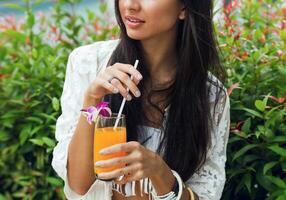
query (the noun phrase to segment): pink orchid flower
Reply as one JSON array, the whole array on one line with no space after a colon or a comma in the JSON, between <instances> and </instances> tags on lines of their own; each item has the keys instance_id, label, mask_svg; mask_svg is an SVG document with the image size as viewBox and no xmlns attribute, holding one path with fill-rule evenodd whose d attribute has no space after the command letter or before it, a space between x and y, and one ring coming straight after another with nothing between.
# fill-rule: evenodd
<instances>
[{"instance_id":1,"label":"pink orchid flower","mask_svg":"<svg viewBox=\"0 0 286 200\"><path fill-rule=\"evenodd\" d=\"M96 107L92 106L89 107L85 109L81 109L81 110L86 117L89 124L92 124L92 122L95 122L99 116L101 116L106 117L111 116L112 113L110 108L108 107L109 103L107 102L100 102Z\"/></svg>"}]
</instances>

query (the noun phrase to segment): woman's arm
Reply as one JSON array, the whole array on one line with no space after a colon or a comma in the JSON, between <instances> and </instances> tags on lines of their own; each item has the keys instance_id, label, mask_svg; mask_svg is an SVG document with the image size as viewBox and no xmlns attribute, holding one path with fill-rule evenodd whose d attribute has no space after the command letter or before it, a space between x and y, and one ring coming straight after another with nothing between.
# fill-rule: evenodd
<instances>
[{"instance_id":1,"label":"woman's arm","mask_svg":"<svg viewBox=\"0 0 286 200\"><path fill-rule=\"evenodd\" d=\"M160 173L156 173L156 176L150 177L153 185L158 195L163 195L169 193L172 189L175 183L176 179L171 171L171 170L165 162L162 163L165 163L161 166L163 166L160 171ZM183 192L181 200L197 200L199 199L197 195L193 191L194 195L194 199L191 199L190 193L187 187L183 187Z\"/></svg>"},{"instance_id":2,"label":"woman's arm","mask_svg":"<svg viewBox=\"0 0 286 200\"><path fill-rule=\"evenodd\" d=\"M95 180L94 168L93 159L93 139L94 125L90 125L81 114L76 129L69 145L68 154L68 162L67 167L69 184L72 189L76 192L82 195L86 193L92 184ZM133 94L133 95L138 97L139 90L136 86L142 78L142 76L133 66L125 64L116 63L112 66L108 67L99 74L96 78L89 86L86 91L83 102L83 108L91 106L96 106L101 100L105 95L113 93L119 93L128 100L131 101L131 96L123 85L127 86ZM131 81L130 74L134 77Z\"/></svg>"},{"instance_id":3,"label":"woman's arm","mask_svg":"<svg viewBox=\"0 0 286 200\"><path fill-rule=\"evenodd\" d=\"M95 180L95 177L93 163L93 138L94 124L90 125L87 121L85 117L81 115L78 122L75 132L71 140L68 151L68 162L67 167L69 184L72 189L77 193L82 195L86 193L92 184ZM86 97L84 99L83 108L91 106L96 106L96 104L100 102L100 100L96 100Z\"/></svg>"}]
</instances>

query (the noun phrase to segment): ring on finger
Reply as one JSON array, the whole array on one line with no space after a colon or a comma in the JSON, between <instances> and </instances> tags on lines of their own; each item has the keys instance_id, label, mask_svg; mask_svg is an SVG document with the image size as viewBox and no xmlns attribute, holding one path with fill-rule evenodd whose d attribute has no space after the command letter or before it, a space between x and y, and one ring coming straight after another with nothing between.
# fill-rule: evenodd
<instances>
[{"instance_id":1,"label":"ring on finger","mask_svg":"<svg viewBox=\"0 0 286 200\"><path fill-rule=\"evenodd\" d=\"M112 76L107 80L110 84L112 80L117 78L113 77L115 76Z\"/></svg>"}]
</instances>

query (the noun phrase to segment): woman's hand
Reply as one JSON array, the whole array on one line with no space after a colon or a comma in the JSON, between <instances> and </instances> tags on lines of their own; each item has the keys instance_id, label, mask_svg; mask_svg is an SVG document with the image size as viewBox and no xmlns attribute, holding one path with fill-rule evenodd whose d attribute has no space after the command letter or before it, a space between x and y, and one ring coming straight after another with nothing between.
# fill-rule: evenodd
<instances>
[{"instance_id":1,"label":"woman's hand","mask_svg":"<svg viewBox=\"0 0 286 200\"><path fill-rule=\"evenodd\" d=\"M154 176L158 176L164 168L165 163L161 157L152 151L147 149L139 143L134 141L124 143L111 146L101 150L100 153L104 155L119 152L127 152L128 154L127 156L109 159L109 160L95 162L95 167L111 167L115 165L122 164L127 165L123 168L114 170L110 172L102 173L98 174L98 178L103 180L114 179L124 175L124 178L121 180L117 180L116 183L120 184L124 184L131 181L138 180L148 177L150 178Z\"/></svg>"},{"instance_id":2,"label":"woman's hand","mask_svg":"<svg viewBox=\"0 0 286 200\"><path fill-rule=\"evenodd\" d=\"M141 94L137 86L140 80L143 78L139 71L135 69L132 65L119 63L115 63L114 65L108 67L99 73L99 74L96 78L88 88L86 92L85 98L96 100L101 100L105 95L113 93L119 93L129 101L131 100L131 95L126 91L128 87L135 97L139 97ZM133 77L131 81L130 75Z\"/></svg>"}]
</instances>

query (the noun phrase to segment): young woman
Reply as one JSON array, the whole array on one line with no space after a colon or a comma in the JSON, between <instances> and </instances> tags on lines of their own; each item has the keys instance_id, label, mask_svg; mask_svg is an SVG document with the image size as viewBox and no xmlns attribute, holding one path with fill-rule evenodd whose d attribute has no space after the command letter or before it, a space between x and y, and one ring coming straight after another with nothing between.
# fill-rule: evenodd
<instances>
[{"instance_id":1,"label":"young woman","mask_svg":"<svg viewBox=\"0 0 286 200\"><path fill-rule=\"evenodd\" d=\"M220 65L215 40L213 35L212 16L212 0L115 0L115 8L117 20L121 30L120 40L100 42L78 48L71 53L67 67L66 78L61 99L62 113L57 122L56 129L56 137L58 143L54 150L52 166L65 182L64 190L68 199L118 200L175 199L187 200L192 199L215 200L220 199L225 181L226 144L228 139L229 121L229 98L223 85L224 77L224 70ZM126 156L96 163L97 166L106 167L112 166L118 163L124 163L126 167L106 173L99 174L96 178L93 169L93 135L94 125L90 125L80 111L84 107L95 106L103 100L109 101L113 112L118 111L122 98L128 99L124 110L127 120L128 142L105 149L107 153L115 152L120 150L128 152ZM137 58L139 63L137 70L132 66ZM115 179L113 182L101 181L105 179ZM124 175L122 180L116 179Z\"/></svg>"}]
</instances>

